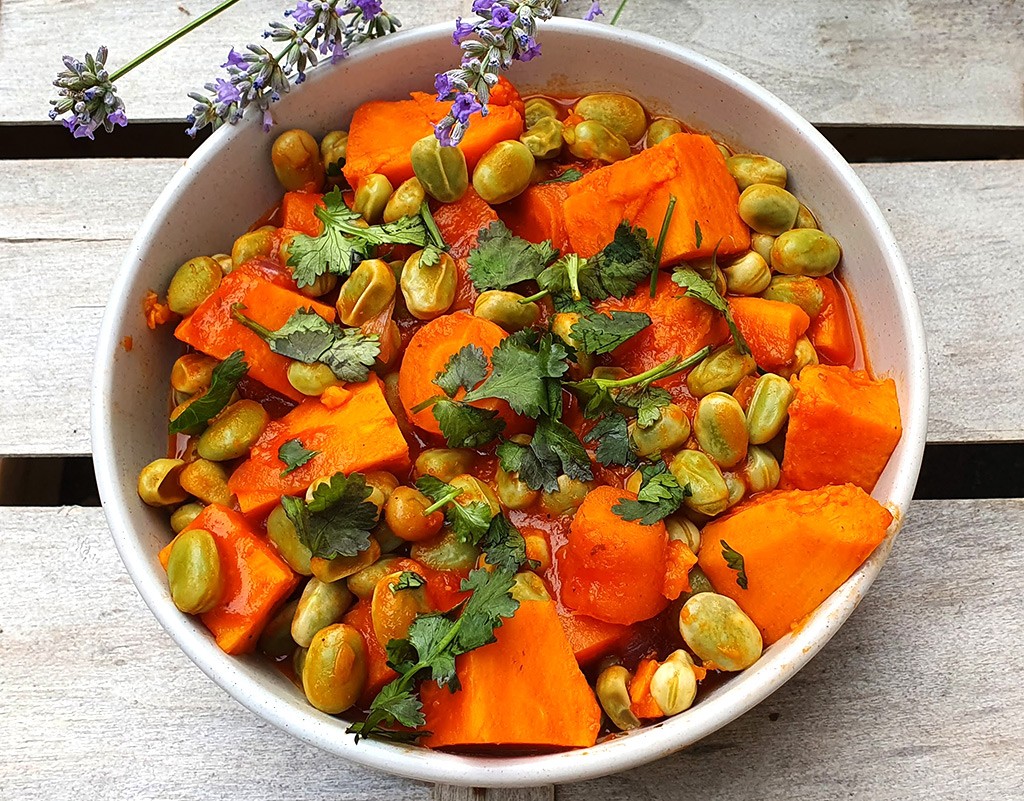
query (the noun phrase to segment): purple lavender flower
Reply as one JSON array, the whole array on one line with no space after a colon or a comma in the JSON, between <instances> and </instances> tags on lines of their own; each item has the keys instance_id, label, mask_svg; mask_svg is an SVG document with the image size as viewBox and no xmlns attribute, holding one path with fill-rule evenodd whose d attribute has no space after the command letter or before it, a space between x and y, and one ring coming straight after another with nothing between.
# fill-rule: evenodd
<instances>
[{"instance_id":1,"label":"purple lavender flower","mask_svg":"<svg viewBox=\"0 0 1024 801\"><path fill-rule=\"evenodd\" d=\"M454 121L450 120L443 120L434 126L435 136L442 147L451 147L457 144L458 140L453 139L452 135L453 131Z\"/></svg>"},{"instance_id":2,"label":"purple lavender flower","mask_svg":"<svg viewBox=\"0 0 1024 801\"><path fill-rule=\"evenodd\" d=\"M454 87L450 76L446 73L442 72L435 75L435 89L438 101L443 101L449 99L452 95L454 91Z\"/></svg>"},{"instance_id":3,"label":"purple lavender flower","mask_svg":"<svg viewBox=\"0 0 1024 801\"><path fill-rule=\"evenodd\" d=\"M225 79L217 78L215 84L216 88L215 95L217 102L226 105L240 102L241 98L241 93L237 86Z\"/></svg>"},{"instance_id":4,"label":"purple lavender flower","mask_svg":"<svg viewBox=\"0 0 1024 801\"><path fill-rule=\"evenodd\" d=\"M527 62L541 55L541 46L533 37L527 37L526 41L520 44L520 51L516 58L523 62Z\"/></svg>"},{"instance_id":5,"label":"purple lavender flower","mask_svg":"<svg viewBox=\"0 0 1024 801\"><path fill-rule=\"evenodd\" d=\"M495 28L502 29L506 29L512 26L517 21L517 17L511 10L504 6L500 5L493 5L490 22Z\"/></svg>"},{"instance_id":6,"label":"purple lavender flower","mask_svg":"<svg viewBox=\"0 0 1024 801\"><path fill-rule=\"evenodd\" d=\"M307 0L298 0L295 8L284 12L286 16L290 16L298 25L304 25L314 18L316 14Z\"/></svg>"},{"instance_id":7,"label":"purple lavender flower","mask_svg":"<svg viewBox=\"0 0 1024 801\"><path fill-rule=\"evenodd\" d=\"M59 73L53 84L58 90L58 99L49 101L52 107L49 113L50 118L54 120L63 115L61 122L76 138L94 138L94 132L101 127L109 133L117 126L124 127L127 123L123 101L118 96L110 74L106 69L107 47L99 47L95 55L87 53L83 62L66 54L62 60L66 70Z\"/></svg>"},{"instance_id":8,"label":"purple lavender flower","mask_svg":"<svg viewBox=\"0 0 1024 801\"><path fill-rule=\"evenodd\" d=\"M452 114L456 121L467 126L470 115L476 112L481 111L483 107L474 94L467 92L463 92L457 94L452 105Z\"/></svg>"},{"instance_id":9,"label":"purple lavender flower","mask_svg":"<svg viewBox=\"0 0 1024 801\"><path fill-rule=\"evenodd\" d=\"M229 52L226 63L220 64L221 68L226 68L233 67L245 70L247 64L242 54L239 53L232 47Z\"/></svg>"},{"instance_id":10,"label":"purple lavender flower","mask_svg":"<svg viewBox=\"0 0 1024 801\"><path fill-rule=\"evenodd\" d=\"M480 15L484 15L485 13L490 11L496 0L474 0L472 7L473 12Z\"/></svg>"},{"instance_id":11,"label":"purple lavender flower","mask_svg":"<svg viewBox=\"0 0 1024 801\"><path fill-rule=\"evenodd\" d=\"M107 116L107 121L108 121L120 127L125 127L128 122L126 115L122 107L117 109L117 110Z\"/></svg>"},{"instance_id":12,"label":"purple lavender flower","mask_svg":"<svg viewBox=\"0 0 1024 801\"><path fill-rule=\"evenodd\" d=\"M351 0L351 5L360 9L364 20L371 20L382 12L382 5L381 0Z\"/></svg>"},{"instance_id":13,"label":"purple lavender flower","mask_svg":"<svg viewBox=\"0 0 1024 801\"><path fill-rule=\"evenodd\" d=\"M462 17L456 19L455 27L452 38L453 42L456 46L459 46L474 33L474 24L463 22Z\"/></svg>"},{"instance_id":14,"label":"purple lavender flower","mask_svg":"<svg viewBox=\"0 0 1024 801\"><path fill-rule=\"evenodd\" d=\"M600 6L598 0L594 0L590 8L586 13L583 18L586 21L592 21L596 19L596 17L605 15Z\"/></svg>"},{"instance_id":15,"label":"purple lavender flower","mask_svg":"<svg viewBox=\"0 0 1024 801\"><path fill-rule=\"evenodd\" d=\"M265 133L270 131L274 123L274 120L269 108L263 110L262 121L262 128Z\"/></svg>"}]
</instances>

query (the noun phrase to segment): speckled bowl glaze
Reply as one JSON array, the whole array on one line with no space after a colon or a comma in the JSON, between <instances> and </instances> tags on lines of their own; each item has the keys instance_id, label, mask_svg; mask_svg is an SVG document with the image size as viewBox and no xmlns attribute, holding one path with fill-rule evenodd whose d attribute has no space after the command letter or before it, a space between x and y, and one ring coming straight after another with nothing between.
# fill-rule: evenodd
<instances>
[{"instance_id":1,"label":"speckled bowl glaze","mask_svg":"<svg viewBox=\"0 0 1024 801\"><path fill-rule=\"evenodd\" d=\"M175 267L194 254L220 252L280 197L268 155L273 139L251 120L219 130L179 169L146 217L120 269L99 337L92 415L93 448L100 493L114 539L130 575L153 613L186 654L211 678L248 709L307 742L352 761L411 778L435 782L483 786L523 786L588 779L638 766L685 748L752 708L790 678L825 645L856 607L885 562L917 481L926 432L927 384L924 333L911 282L889 228L863 184L831 145L809 124L773 95L732 70L679 46L617 28L559 18L540 27L544 57L516 67L510 77L525 91L547 90L576 95L595 90L619 90L634 95L654 111L672 114L745 150L771 154L789 167L793 187L845 247L843 275L856 300L873 369L897 382L905 434L873 494L897 517L889 537L854 575L796 631L770 647L756 665L707 694L688 712L586 749L514 758L457 756L414 747L367 741L357 744L345 733L346 721L317 712L285 677L255 657L235 658L222 653L202 625L174 608L156 554L170 537L165 514L145 507L134 492L139 468L166 450L168 370L181 349L166 329L155 334L146 329L140 303L147 288L164 289ZM431 86L434 73L458 62L448 24L411 30L361 49L345 62L320 69L273 108L279 130L300 126L318 134L346 125L355 106L370 99L396 97ZM130 353L120 346L125 335L134 338Z\"/></svg>"}]
</instances>

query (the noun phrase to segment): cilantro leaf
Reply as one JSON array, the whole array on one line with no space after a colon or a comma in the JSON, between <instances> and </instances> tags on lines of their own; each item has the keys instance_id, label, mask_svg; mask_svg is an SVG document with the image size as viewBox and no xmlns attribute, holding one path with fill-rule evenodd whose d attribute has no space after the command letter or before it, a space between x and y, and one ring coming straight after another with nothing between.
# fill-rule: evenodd
<instances>
[{"instance_id":1,"label":"cilantro leaf","mask_svg":"<svg viewBox=\"0 0 1024 801\"><path fill-rule=\"evenodd\" d=\"M274 331L266 328L242 313L242 307L236 305L232 311L234 318L253 331L266 341L273 352L307 364L318 362L326 364L340 381L361 382L366 380L369 370L380 351L379 337L375 334L365 334L354 328L343 328L326 320L311 310L297 309L282 327Z\"/></svg>"},{"instance_id":2,"label":"cilantro leaf","mask_svg":"<svg viewBox=\"0 0 1024 801\"><path fill-rule=\"evenodd\" d=\"M741 589L748 590L748 580L745 571L744 556L737 551L730 547L726 541L723 539L719 541L722 548L722 555L728 567L733 570L737 571L736 583Z\"/></svg>"},{"instance_id":3,"label":"cilantro leaf","mask_svg":"<svg viewBox=\"0 0 1024 801\"><path fill-rule=\"evenodd\" d=\"M545 185L565 183L571 183L580 180L583 176L582 172L575 168L569 168L561 173L557 176L551 179L540 182L539 185Z\"/></svg>"},{"instance_id":4,"label":"cilantro leaf","mask_svg":"<svg viewBox=\"0 0 1024 801\"><path fill-rule=\"evenodd\" d=\"M298 438L294 438L283 443L278 450L278 458L285 464L286 469L281 472L281 477L285 476L307 463L321 452L318 451L306 449Z\"/></svg>"},{"instance_id":5,"label":"cilantro leaf","mask_svg":"<svg viewBox=\"0 0 1024 801\"><path fill-rule=\"evenodd\" d=\"M654 249L645 229L632 227L623 221L616 229L613 239L596 257L602 286L609 296L621 299L632 292L640 282L649 275L655 262Z\"/></svg>"},{"instance_id":6,"label":"cilantro leaf","mask_svg":"<svg viewBox=\"0 0 1024 801\"><path fill-rule=\"evenodd\" d=\"M534 244L513 235L502 221L495 221L479 233L477 247L468 255L469 275L477 290L481 292L490 289L503 289L523 281L535 279L542 270L558 256L558 251L552 248L550 241Z\"/></svg>"},{"instance_id":7,"label":"cilantro leaf","mask_svg":"<svg viewBox=\"0 0 1024 801\"><path fill-rule=\"evenodd\" d=\"M519 602L512 597L510 591L515 581L512 571L498 570L491 572L481 569L475 569L461 583L460 590L472 592L459 619L462 625L456 635L456 648L460 655L495 641L494 629L501 626L501 618L511 618L518 609Z\"/></svg>"},{"instance_id":8,"label":"cilantro leaf","mask_svg":"<svg viewBox=\"0 0 1024 801\"><path fill-rule=\"evenodd\" d=\"M478 346L471 344L467 344L450 357L443 370L436 375L434 382L439 387L450 397L454 397L460 388L464 388L468 391L477 386L487 376L488 361L484 351Z\"/></svg>"},{"instance_id":9,"label":"cilantro leaf","mask_svg":"<svg viewBox=\"0 0 1024 801\"><path fill-rule=\"evenodd\" d=\"M361 216L346 205L341 190L336 187L323 197L323 206L314 206L314 214L323 224L323 231L315 237L304 234L296 234L290 242L288 265L293 268L293 275L299 288L313 285L318 277L329 272L345 278L359 261L371 257L376 246L384 244L410 244L422 247L427 244L427 233L421 216L403 217L391 223L361 227Z\"/></svg>"},{"instance_id":10,"label":"cilantro leaf","mask_svg":"<svg viewBox=\"0 0 1024 801\"><path fill-rule=\"evenodd\" d=\"M637 416L636 421L637 427L644 429L649 428L660 419L662 408L672 403L672 397L668 391L660 387L638 385L621 389L617 394L615 400L618 405L634 410Z\"/></svg>"},{"instance_id":11,"label":"cilantro leaf","mask_svg":"<svg viewBox=\"0 0 1024 801\"><path fill-rule=\"evenodd\" d=\"M408 687L403 686L400 678L386 684L374 699L370 707L370 716L366 721L353 724L347 731L356 734L356 740L372 735L386 739L401 739L392 735L405 735L405 733L391 732L378 728L379 724L398 725L410 728L417 728L425 724L425 718L422 712L422 704ZM422 733L413 733L412 741ZM376 725L370 724L373 719L377 721Z\"/></svg>"},{"instance_id":12,"label":"cilantro leaf","mask_svg":"<svg viewBox=\"0 0 1024 801\"><path fill-rule=\"evenodd\" d=\"M738 349L742 353L746 354L750 353L750 349L734 321L728 303L717 291L713 283L703 277L692 268L680 268L673 273L672 280L677 284L685 289L685 295L697 299L723 314Z\"/></svg>"},{"instance_id":13,"label":"cilantro leaf","mask_svg":"<svg viewBox=\"0 0 1024 801\"><path fill-rule=\"evenodd\" d=\"M426 581L422 575L413 571L403 571L400 575L399 580L391 586L392 593L394 594L400 591L417 589L426 585Z\"/></svg>"},{"instance_id":14,"label":"cilantro leaf","mask_svg":"<svg viewBox=\"0 0 1024 801\"><path fill-rule=\"evenodd\" d=\"M454 637L458 631L455 620L444 614L430 613L417 616L409 630L408 641L418 656L419 662L430 669L430 677L440 685L449 684L454 691L459 688L455 666L455 657L460 653L453 646Z\"/></svg>"},{"instance_id":15,"label":"cilantro leaf","mask_svg":"<svg viewBox=\"0 0 1024 801\"><path fill-rule=\"evenodd\" d=\"M491 520L487 531L480 543L485 555L487 563L497 569L514 573L520 569L527 561L525 540L522 535L503 514L498 514Z\"/></svg>"},{"instance_id":16,"label":"cilantro leaf","mask_svg":"<svg viewBox=\"0 0 1024 801\"><path fill-rule=\"evenodd\" d=\"M630 448L627 420L621 413L612 412L601 419L584 437L585 442L598 442L594 457L604 466L614 465L633 466L638 461Z\"/></svg>"},{"instance_id":17,"label":"cilantro leaf","mask_svg":"<svg viewBox=\"0 0 1024 801\"><path fill-rule=\"evenodd\" d=\"M213 369L209 388L201 395L187 405L180 414L169 421L168 432L172 435L183 433L190 434L198 433L206 427L207 423L222 411L228 404L237 387L238 382L247 374L249 367L243 358L246 354L240 350L234 352Z\"/></svg>"},{"instance_id":18,"label":"cilantro leaf","mask_svg":"<svg viewBox=\"0 0 1024 801\"><path fill-rule=\"evenodd\" d=\"M517 472L521 480L533 489L554 492L558 490L558 477L563 474L581 481L593 480L593 473L588 453L574 433L564 423L543 416L538 422L533 438L528 446L506 440L496 450L503 469L509 472Z\"/></svg>"},{"instance_id":19,"label":"cilantro leaf","mask_svg":"<svg viewBox=\"0 0 1024 801\"><path fill-rule=\"evenodd\" d=\"M593 313L584 316L571 327L571 334L579 341L581 352L592 354L604 354L610 352L650 325L652 320L645 312L613 311L610 316L598 313Z\"/></svg>"},{"instance_id":20,"label":"cilantro leaf","mask_svg":"<svg viewBox=\"0 0 1024 801\"><path fill-rule=\"evenodd\" d=\"M642 482L637 500L621 499L618 504L612 507L612 512L627 521L638 521L644 525L653 525L679 509L685 498L691 496L689 485L681 486L663 461L641 467Z\"/></svg>"},{"instance_id":21,"label":"cilantro leaf","mask_svg":"<svg viewBox=\"0 0 1024 801\"><path fill-rule=\"evenodd\" d=\"M463 490L432 476L424 476L416 481L417 488L435 503L423 511L426 516L440 508L444 508L446 521L456 536L463 542L475 544L487 533L493 515L490 506L482 501L471 501L461 504L456 501L463 494Z\"/></svg>"},{"instance_id":22,"label":"cilantro leaf","mask_svg":"<svg viewBox=\"0 0 1024 801\"><path fill-rule=\"evenodd\" d=\"M534 418L551 412L547 379L559 379L568 369L566 348L549 333L543 335L538 339L532 330L524 330L506 337L491 353L492 371L480 386L464 396L466 402L492 398L504 399L518 413Z\"/></svg>"},{"instance_id":23,"label":"cilantro leaf","mask_svg":"<svg viewBox=\"0 0 1024 801\"><path fill-rule=\"evenodd\" d=\"M433 404L432 413L437 421L449 447L454 448L479 448L489 443L498 437L504 429L506 424L494 410L476 408L467 404L439 397Z\"/></svg>"},{"instance_id":24,"label":"cilantro leaf","mask_svg":"<svg viewBox=\"0 0 1024 801\"><path fill-rule=\"evenodd\" d=\"M372 490L360 473L354 473L346 477L343 473L337 473L330 480L317 486L309 503L291 496L283 496L281 500L287 515L295 527L299 540L309 549L313 556L330 559L340 556L353 557L370 546L370 532L377 523L378 511L375 505L366 501Z\"/></svg>"}]
</instances>

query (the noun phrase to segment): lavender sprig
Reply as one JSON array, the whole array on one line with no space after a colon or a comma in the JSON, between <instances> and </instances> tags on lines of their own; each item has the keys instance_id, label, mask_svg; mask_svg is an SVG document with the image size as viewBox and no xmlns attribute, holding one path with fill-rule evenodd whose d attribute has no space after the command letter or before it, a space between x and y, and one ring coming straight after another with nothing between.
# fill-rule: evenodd
<instances>
[{"instance_id":1,"label":"lavender sprig","mask_svg":"<svg viewBox=\"0 0 1024 801\"><path fill-rule=\"evenodd\" d=\"M261 113L264 130L269 130L274 121L269 106L306 78L307 70L329 56L332 62L345 58L352 47L393 32L401 26L400 21L382 8L381 0L300 0L295 7L284 14L291 22L271 22L263 38L285 45L276 55L262 45L248 45L245 52L239 53L232 48L225 63L221 65L227 75L205 85L206 94L195 92L188 94L197 103L187 118L190 124L187 132L191 137L209 125L214 129L225 123L235 124L251 106Z\"/></svg>"}]
</instances>

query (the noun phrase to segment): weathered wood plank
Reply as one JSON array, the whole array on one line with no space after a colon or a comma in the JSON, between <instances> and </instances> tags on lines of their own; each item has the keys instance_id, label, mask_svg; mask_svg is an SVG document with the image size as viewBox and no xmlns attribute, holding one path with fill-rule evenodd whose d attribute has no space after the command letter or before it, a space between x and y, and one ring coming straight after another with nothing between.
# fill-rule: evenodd
<instances>
[{"instance_id":1,"label":"weathered wood plank","mask_svg":"<svg viewBox=\"0 0 1024 801\"><path fill-rule=\"evenodd\" d=\"M16 336L0 337L0 455L75 455L88 453L89 384L95 337L117 265L144 212L178 164L171 160L85 160L74 162L5 162L6 181L0 184L0 279L9 290L0 294L0 318ZM858 170L889 218L914 276L928 334L932 383L931 442L1006 441L1024 439L1024 421L1018 409L1024 390L1024 294L1010 291L1007 269L1024 251L1024 209L1019 201L1019 188L1024 182L1024 161L857 165ZM104 184L122 187L116 195L84 197L68 188Z\"/></svg>"},{"instance_id":2,"label":"weathered wood plank","mask_svg":"<svg viewBox=\"0 0 1024 801\"><path fill-rule=\"evenodd\" d=\"M694 47L760 82L814 122L837 124L995 126L1024 124L1020 90L1024 72L1024 50L1018 46L1024 31L1024 16L1014 0L990 0L966 5L958 0L904 0L895 3L859 2L836 4L804 0L772 0L755 4L736 0L723 0L710 5L692 0L647 0L629 4L619 24ZM0 12L0 122L37 122L46 119L52 81L64 52L80 57L105 42L111 46L111 66L123 63L213 3L194 0L127 4L113 0L82 0L62 4L57 14L48 0L4 0ZM267 21L278 18L285 4L275 0L256 0L237 6L117 82L135 120L181 120L192 105L185 95L213 78L229 46L258 41ZM410 26L452 19L466 6L458 0L394 0L387 5ZM590 0L570 0L561 13L580 17ZM618 0L605 0L609 14Z\"/></svg>"},{"instance_id":3,"label":"weathered wood plank","mask_svg":"<svg viewBox=\"0 0 1024 801\"><path fill-rule=\"evenodd\" d=\"M1024 569L1024 553L1015 544L1024 522L1024 501L918 502L878 583L850 621L816 659L760 707L687 752L619 776L558 788L559 801L716 798L809 801L835 797L904 801L957 797L968 801L1018 798L1024 781L1018 757L1024 745L1024 702L1018 688L1024 665L1024 622L1019 613L1018 577ZM122 569L99 509L0 509L0 562L6 566L5 585L18 591L0 593L0 754L0 797L22 799L237 798L242 787L258 788L260 797L428 799L429 788L358 768L287 737L238 706L203 676L159 629ZM434 798L471 798L447 788Z\"/></svg>"},{"instance_id":4,"label":"weathered wood plank","mask_svg":"<svg viewBox=\"0 0 1024 801\"><path fill-rule=\"evenodd\" d=\"M555 787L548 785L542 787L506 789L497 788L491 789L436 785L433 790L432 801L555 801Z\"/></svg>"}]
</instances>

